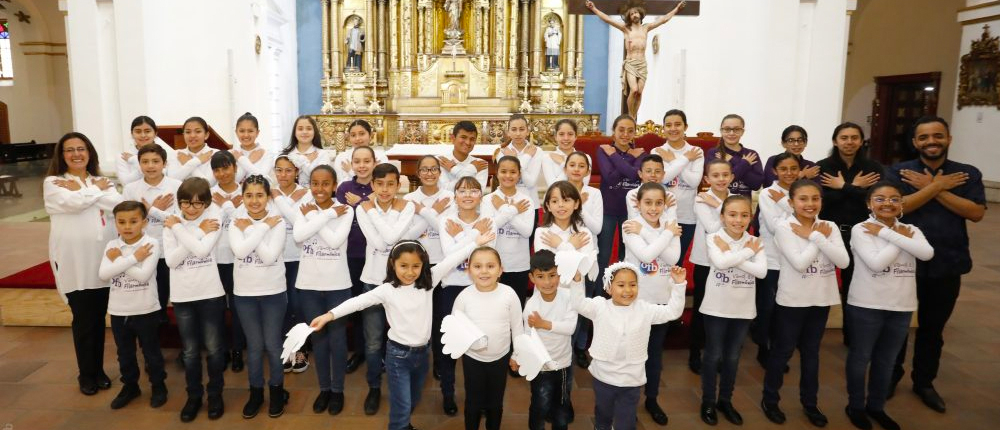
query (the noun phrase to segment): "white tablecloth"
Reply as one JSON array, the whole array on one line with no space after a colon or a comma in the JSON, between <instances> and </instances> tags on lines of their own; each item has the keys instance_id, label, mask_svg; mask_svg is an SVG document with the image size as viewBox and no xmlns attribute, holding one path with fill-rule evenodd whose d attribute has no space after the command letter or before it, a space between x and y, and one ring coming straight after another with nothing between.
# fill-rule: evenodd
<instances>
[{"instance_id":1,"label":"white tablecloth","mask_svg":"<svg viewBox=\"0 0 1000 430\"><path fill-rule=\"evenodd\" d=\"M387 157L398 156L443 155L450 155L453 150L453 146L449 144L395 144L386 151ZM485 156L487 157L492 156L499 147L499 144L476 144L471 154L472 156L481 157Z\"/></svg>"}]
</instances>

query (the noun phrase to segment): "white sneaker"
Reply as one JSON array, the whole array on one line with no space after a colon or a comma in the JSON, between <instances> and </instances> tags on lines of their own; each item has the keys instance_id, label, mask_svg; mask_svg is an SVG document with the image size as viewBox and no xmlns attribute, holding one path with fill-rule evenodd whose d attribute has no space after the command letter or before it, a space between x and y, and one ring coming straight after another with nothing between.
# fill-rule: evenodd
<instances>
[{"instance_id":1,"label":"white sneaker","mask_svg":"<svg viewBox=\"0 0 1000 430\"><path fill-rule=\"evenodd\" d=\"M300 351L296 353L294 363L291 367L291 371L295 373L301 373L307 370L309 366L308 357L308 353Z\"/></svg>"}]
</instances>

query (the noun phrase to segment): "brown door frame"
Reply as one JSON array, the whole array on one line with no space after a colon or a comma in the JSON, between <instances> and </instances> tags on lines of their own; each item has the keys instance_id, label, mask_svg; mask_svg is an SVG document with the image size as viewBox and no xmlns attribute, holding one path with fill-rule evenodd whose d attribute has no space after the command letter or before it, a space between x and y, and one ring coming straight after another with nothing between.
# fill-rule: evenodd
<instances>
[{"instance_id":1,"label":"brown door frame","mask_svg":"<svg viewBox=\"0 0 1000 430\"><path fill-rule=\"evenodd\" d=\"M924 73L888 76L878 76L874 78L876 85L876 93L872 110L872 125L869 146L870 150L869 157L879 161L884 161L888 155L887 150L893 132L889 127L888 121L891 117L892 99L892 90L895 85L933 81L934 89L934 95L929 102L926 109L928 114L936 114L940 88L941 72Z\"/></svg>"}]
</instances>

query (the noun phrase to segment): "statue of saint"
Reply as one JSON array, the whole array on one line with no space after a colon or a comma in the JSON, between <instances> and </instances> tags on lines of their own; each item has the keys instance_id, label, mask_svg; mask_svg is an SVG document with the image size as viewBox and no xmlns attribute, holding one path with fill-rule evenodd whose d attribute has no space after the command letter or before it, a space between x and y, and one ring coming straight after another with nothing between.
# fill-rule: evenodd
<instances>
[{"instance_id":1,"label":"statue of saint","mask_svg":"<svg viewBox=\"0 0 1000 430\"><path fill-rule=\"evenodd\" d=\"M559 70L559 55L562 38L562 34L560 30L556 25L555 19L550 19L548 22L548 26L545 31L544 36L545 44L546 68L550 70Z\"/></svg>"},{"instance_id":2,"label":"statue of saint","mask_svg":"<svg viewBox=\"0 0 1000 430\"><path fill-rule=\"evenodd\" d=\"M353 27L349 29L345 41L347 48L347 60L346 69L360 70L365 40L365 34L364 30L360 28L361 22L359 18L353 19Z\"/></svg>"},{"instance_id":3,"label":"statue of saint","mask_svg":"<svg viewBox=\"0 0 1000 430\"><path fill-rule=\"evenodd\" d=\"M446 30L453 31L459 30L462 10L462 0L445 0L444 6L449 18L449 24Z\"/></svg>"},{"instance_id":4,"label":"statue of saint","mask_svg":"<svg viewBox=\"0 0 1000 430\"><path fill-rule=\"evenodd\" d=\"M623 95L627 95L626 104L629 115L635 118L641 101L642 93L647 77L647 66L645 56L646 40L648 32L664 24L685 7L686 2L682 1L670 12L650 24L641 24L645 15L644 2L639 0L634 3L630 0L627 8L622 16L624 23L614 20L606 14L597 9L593 2L589 0L586 3L586 7L611 26L623 32L625 37L625 48L626 52L622 72L622 81Z\"/></svg>"}]
</instances>

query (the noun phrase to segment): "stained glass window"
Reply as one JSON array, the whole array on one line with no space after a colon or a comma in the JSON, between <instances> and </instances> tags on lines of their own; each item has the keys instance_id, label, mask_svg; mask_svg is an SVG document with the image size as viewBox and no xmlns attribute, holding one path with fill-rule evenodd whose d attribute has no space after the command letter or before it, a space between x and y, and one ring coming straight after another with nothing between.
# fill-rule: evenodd
<instances>
[{"instance_id":1,"label":"stained glass window","mask_svg":"<svg viewBox=\"0 0 1000 430\"><path fill-rule=\"evenodd\" d=\"M0 20L0 79L6 80L13 79L13 70L10 40L9 25L7 20Z\"/></svg>"}]
</instances>

